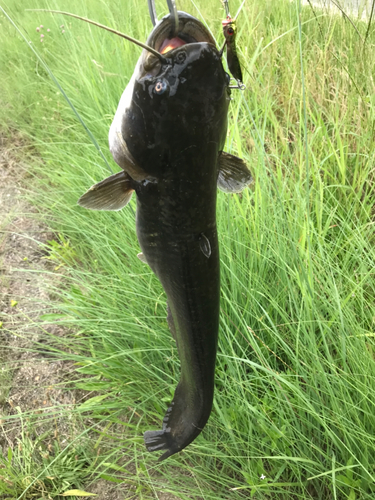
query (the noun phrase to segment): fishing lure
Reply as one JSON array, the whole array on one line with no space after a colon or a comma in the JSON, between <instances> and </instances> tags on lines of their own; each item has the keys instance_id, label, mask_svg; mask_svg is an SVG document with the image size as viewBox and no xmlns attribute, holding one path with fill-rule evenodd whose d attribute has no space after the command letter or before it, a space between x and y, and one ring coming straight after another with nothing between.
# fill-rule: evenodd
<instances>
[{"instance_id":1,"label":"fishing lure","mask_svg":"<svg viewBox=\"0 0 375 500\"><path fill-rule=\"evenodd\" d=\"M233 76L237 80L237 84L236 88L244 89L242 72L240 62L237 54L236 41L237 28L236 24L236 20L241 9L244 3L244 1L234 19L232 18L229 11L228 0L223 0L224 5L226 13L226 19L222 21L223 32L225 40L222 50L223 53L225 46L227 50L227 62L229 70Z\"/></svg>"}]
</instances>

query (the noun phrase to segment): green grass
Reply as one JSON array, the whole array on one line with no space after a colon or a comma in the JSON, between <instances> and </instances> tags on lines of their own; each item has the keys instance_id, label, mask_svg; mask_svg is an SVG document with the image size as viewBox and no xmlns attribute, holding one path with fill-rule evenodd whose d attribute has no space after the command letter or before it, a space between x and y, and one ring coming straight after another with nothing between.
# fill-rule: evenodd
<instances>
[{"instance_id":1,"label":"green grass","mask_svg":"<svg viewBox=\"0 0 375 500\"><path fill-rule=\"evenodd\" d=\"M68 327L70 334L65 338L47 337L53 355L76 361L78 388L96 392L85 404L66 410L87 419L87 434L94 443L102 442L99 459L86 475L133 485L139 498L153 498L159 490L172 492L179 498L224 498L357 500L375 498L375 460L374 223L374 140L375 98L373 75L375 63L375 31L364 24L355 22L361 37L343 17L326 17L305 7L301 12L301 33L298 27L298 4L272 1L248 2L240 17L238 43L248 90L236 93L230 109L227 150L246 158L256 183L240 195L218 194L218 215L222 281L220 330L214 409L204 432L182 453L159 465L145 450L142 433L159 426L179 377L179 357L166 323L166 298L158 281L139 259L134 219L135 200L120 213L89 212L75 205L83 191L110 173L103 156L114 171L118 170L108 151L107 134L118 100L132 73L140 51L127 42L72 19L27 11L23 8L53 8L79 13L144 40L151 29L146 2L55 1L31 0L22 3L10 0L3 6L58 81L97 144L95 145L44 67L7 19L1 15L1 95L0 122L10 135L15 128L30 140L41 159L29 167L35 181L29 195L50 227L61 235L48 249L64 284L55 289L59 311L41 318L40 329L55 321ZM197 7L220 42L220 1L183 1L178 6L199 17ZM44 24L44 43L34 28ZM159 2L159 13L166 4ZM233 12L240 2L233 2Z\"/></svg>"},{"instance_id":2,"label":"green grass","mask_svg":"<svg viewBox=\"0 0 375 500\"><path fill-rule=\"evenodd\" d=\"M52 441L50 430L40 434L34 432L33 424L21 414L20 417L22 429L18 444L13 449L9 446L6 454L0 457L0 492L3 498L56 498L63 493L71 491L73 484L77 490L84 480L91 477L95 468L95 455L88 452L89 447L87 443L76 443L68 448L61 445L56 439ZM76 498L70 494L69 499Z\"/></svg>"}]
</instances>

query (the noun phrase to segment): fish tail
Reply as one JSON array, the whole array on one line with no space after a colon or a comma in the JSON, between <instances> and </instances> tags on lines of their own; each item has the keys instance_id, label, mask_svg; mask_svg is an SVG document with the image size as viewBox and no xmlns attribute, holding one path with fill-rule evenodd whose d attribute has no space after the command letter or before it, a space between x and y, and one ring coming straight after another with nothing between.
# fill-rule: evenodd
<instances>
[{"instance_id":1,"label":"fish tail","mask_svg":"<svg viewBox=\"0 0 375 500\"><path fill-rule=\"evenodd\" d=\"M158 460L159 462L162 461L180 450L180 449L174 442L174 440L169 431L163 430L156 431L146 431L144 434L144 440L146 447L149 452L167 450Z\"/></svg>"},{"instance_id":2,"label":"fish tail","mask_svg":"<svg viewBox=\"0 0 375 500\"><path fill-rule=\"evenodd\" d=\"M144 440L146 447L149 452L168 450L158 459L161 461L176 453L181 450L181 447L177 444L175 439L171 432L171 428L169 426L169 421L174 409L174 402L173 400L165 415L163 421L162 430L152 431L146 431L144 434Z\"/></svg>"},{"instance_id":3,"label":"fish tail","mask_svg":"<svg viewBox=\"0 0 375 500\"><path fill-rule=\"evenodd\" d=\"M186 389L186 385L180 382L177 387L174 398L163 419L162 430L152 431L148 431L144 433L144 439L147 450L151 452L166 450L159 460L162 461L174 454L180 452L200 434L208 419L211 411L213 398L213 380L206 389L204 394L198 392L192 393Z\"/></svg>"}]
</instances>

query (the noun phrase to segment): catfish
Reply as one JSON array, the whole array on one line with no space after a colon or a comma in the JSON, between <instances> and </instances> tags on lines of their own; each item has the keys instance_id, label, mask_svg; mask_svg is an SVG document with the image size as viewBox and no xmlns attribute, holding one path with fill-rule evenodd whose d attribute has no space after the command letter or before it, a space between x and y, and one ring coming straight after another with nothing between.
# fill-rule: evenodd
<instances>
[{"instance_id":1,"label":"catfish","mask_svg":"<svg viewBox=\"0 0 375 500\"><path fill-rule=\"evenodd\" d=\"M223 151L227 132L227 117L230 98L230 78L223 67L220 51L216 47L215 41L206 27L191 15L178 10L178 28L170 13L156 24L145 45L153 50L144 49L137 63L134 73L121 98L109 132L109 147L115 161L123 170L92 186L79 200L78 205L95 210L120 210L129 202L134 191L137 199L136 218L136 231L142 253L138 256L148 264L160 281L167 296L168 325L177 345L181 366L181 374L172 402L167 410L160 430L150 430L144 433L145 445L150 452L164 451L159 460L163 460L187 447L201 432L210 417L214 393L214 377L219 325L220 293L220 268L216 213L217 187L228 193L238 193L253 181L244 160Z\"/></svg>"}]
</instances>

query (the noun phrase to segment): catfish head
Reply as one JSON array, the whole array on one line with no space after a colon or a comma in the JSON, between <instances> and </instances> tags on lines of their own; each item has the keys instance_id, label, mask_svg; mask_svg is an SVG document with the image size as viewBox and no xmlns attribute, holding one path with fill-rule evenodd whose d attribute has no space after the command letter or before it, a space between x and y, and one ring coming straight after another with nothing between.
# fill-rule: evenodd
<instances>
[{"instance_id":1,"label":"catfish head","mask_svg":"<svg viewBox=\"0 0 375 500\"><path fill-rule=\"evenodd\" d=\"M178 12L179 25L176 36L171 34L170 15L164 17L154 28L147 41L148 45L164 56L162 60L149 51L144 50L138 62L133 75L121 98L109 135L110 150L116 162L135 180L158 179L163 177L181 152L202 143L216 143L218 152L223 147L227 128L227 115L229 100L229 75L224 71L221 60L221 56L210 33L200 21L186 13Z\"/></svg>"},{"instance_id":2,"label":"catfish head","mask_svg":"<svg viewBox=\"0 0 375 500\"><path fill-rule=\"evenodd\" d=\"M223 151L227 128L227 115L230 98L230 77L224 70L221 59L223 51L218 51L213 38L205 26L193 16L179 11L177 30L171 15L167 15L156 24L145 45L124 34L116 33L144 47L132 77L122 95L109 132L109 147L115 161L123 171L113 175L91 187L78 201L79 205L92 210L120 210L128 203L135 188L145 182L156 183L161 180L168 180L165 190L173 183L186 186L178 189L188 195L186 187L193 177L203 190L210 184L211 192L216 184L224 192L239 192L253 180L244 161Z\"/></svg>"}]
</instances>

